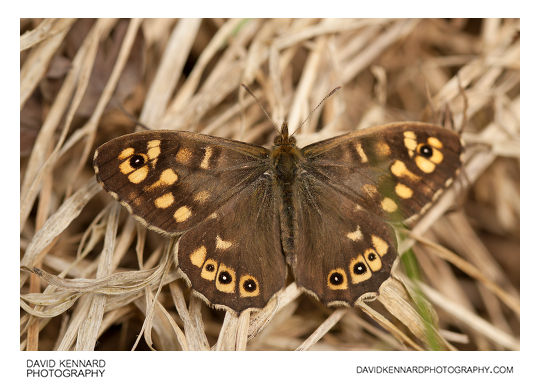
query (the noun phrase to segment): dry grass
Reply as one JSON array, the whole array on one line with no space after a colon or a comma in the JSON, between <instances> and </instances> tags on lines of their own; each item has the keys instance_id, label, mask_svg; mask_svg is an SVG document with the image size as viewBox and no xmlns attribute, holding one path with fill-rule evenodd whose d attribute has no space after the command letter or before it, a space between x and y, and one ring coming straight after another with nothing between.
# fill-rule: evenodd
<instances>
[{"instance_id":1,"label":"dry grass","mask_svg":"<svg viewBox=\"0 0 540 384\"><path fill-rule=\"evenodd\" d=\"M477 19L473 20L315 20L311 19L199 20L30 20L21 20L21 350L109 350L113 349L214 350L366 350L512 350L519 349L519 217L520 20ZM326 309L291 284L261 311L235 315L211 309L190 293L175 268L175 244L142 228L95 183L91 162L94 149L101 143L135 128L119 105L151 128L189 130L266 145L272 140L272 126L252 99L239 86L245 82L266 105L276 123L286 118L294 129L329 90L340 84L344 88L324 103L297 135L300 146L352 130L392 121L438 119L436 112L450 107L456 126L461 126L464 108L459 82L468 100L468 123L463 134L467 147L463 176L402 240L399 252L404 254L377 300L354 309ZM429 89L432 108L426 109Z\"/></svg>"}]
</instances>

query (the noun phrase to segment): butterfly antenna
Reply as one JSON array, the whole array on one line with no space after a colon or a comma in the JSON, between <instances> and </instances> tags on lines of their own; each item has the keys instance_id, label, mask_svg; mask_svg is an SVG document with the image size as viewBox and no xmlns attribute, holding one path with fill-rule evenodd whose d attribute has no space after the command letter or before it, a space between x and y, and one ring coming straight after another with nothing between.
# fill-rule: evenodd
<instances>
[{"instance_id":1,"label":"butterfly antenna","mask_svg":"<svg viewBox=\"0 0 540 384\"><path fill-rule=\"evenodd\" d=\"M132 114L124 108L122 104L118 102L116 105L135 125L142 127L142 128L147 130L151 130L151 128L150 128L140 121Z\"/></svg>"},{"instance_id":2,"label":"butterfly antenna","mask_svg":"<svg viewBox=\"0 0 540 384\"><path fill-rule=\"evenodd\" d=\"M309 120L314 112L330 97L341 88L341 86L337 86L339 87L336 87L327 94L318 104L308 115L302 122L298 127L290 136L293 136L296 132L299 129Z\"/></svg>"},{"instance_id":3,"label":"butterfly antenna","mask_svg":"<svg viewBox=\"0 0 540 384\"><path fill-rule=\"evenodd\" d=\"M258 98L250 89L246 84L242 83L241 84L241 85L255 100L268 119L272 124L275 130L279 133L280 133L280 131L262 104Z\"/></svg>"}]
</instances>

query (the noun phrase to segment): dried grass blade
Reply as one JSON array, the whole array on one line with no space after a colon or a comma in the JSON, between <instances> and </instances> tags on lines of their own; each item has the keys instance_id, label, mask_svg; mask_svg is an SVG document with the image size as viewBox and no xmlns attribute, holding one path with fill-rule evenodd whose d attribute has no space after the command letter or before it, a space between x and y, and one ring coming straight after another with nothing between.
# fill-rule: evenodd
<instances>
[{"instance_id":1,"label":"dried grass blade","mask_svg":"<svg viewBox=\"0 0 540 384\"><path fill-rule=\"evenodd\" d=\"M61 341L58 345L58 350L64 351L71 350L72 346L76 339L78 333L81 327L88 315L89 310L91 305L91 297L88 295L83 295L77 302L72 316L66 331Z\"/></svg>"},{"instance_id":2,"label":"dried grass blade","mask_svg":"<svg viewBox=\"0 0 540 384\"><path fill-rule=\"evenodd\" d=\"M302 351L308 350L314 345L336 325L349 310L343 308L334 311L305 341L295 350Z\"/></svg>"},{"instance_id":3,"label":"dried grass blade","mask_svg":"<svg viewBox=\"0 0 540 384\"><path fill-rule=\"evenodd\" d=\"M75 219L93 196L98 193L101 189L95 178L92 177L85 185L63 203L57 211L52 215L49 218L42 227L31 240L21 261L21 266L26 266L30 268L33 264L36 257L44 249L61 233L65 230L70 223ZM21 277L21 283L24 283L25 279Z\"/></svg>"},{"instance_id":4,"label":"dried grass blade","mask_svg":"<svg viewBox=\"0 0 540 384\"><path fill-rule=\"evenodd\" d=\"M43 41L39 46L32 50L22 66L20 74L20 108L22 109L25 103L47 71L50 61L63 41L72 24L74 23L75 19L61 19L57 20L51 19L45 19L37 28L21 36L21 51L31 47L33 45Z\"/></svg>"},{"instance_id":5,"label":"dried grass blade","mask_svg":"<svg viewBox=\"0 0 540 384\"><path fill-rule=\"evenodd\" d=\"M236 336L239 324L239 319L237 315L231 311L227 311L225 315L223 323L216 343L213 348L217 351L232 351L236 349Z\"/></svg>"},{"instance_id":6,"label":"dried grass blade","mask_svg":"<svg viewBox=\"0 0 540 384\"><path fill-rule=\"evenodd\" d=\"M345 67L340 78L343 83L340 85L345 85L361 71L365 68L389 46L410 33L419 21L411 19L409 20L398 20L389 28L379 36L351 61Z\"/></svg>"},{"instance_id":7,"label":"dried grass blade","mask_svg":"<svg viewBox=\"0 0 540 384\"><path fill-rule=\"evenodd\" d=\"M310 54L305 66L304 66L301 78L294 97L289 113L289 125L293 130L293 132L298 128L303 116L307 115L309 112L308 100L316 80L321 80L317 78L318 68L323 57L327 42L327 37L321 37L317 39L315 47Z\"/></svg>"},{"instance_id":8,"label":"dried grass blade","mask_svg":"<svg viewBox=\"0 0 540 384\"><path fill-rule=\"evenodd\" d=\"M390 321L364 302L361 302L357 304L365 313L393 335L396 339L400 341L406 345L408 345L414 349L420 351L424 349L416 343L408 336L398 328Z\"/></svg>"},{"instance_id":9,"label":"dried grass blade","mask_svg":"<svg viewBox=\"0 0 540 384\"><path fill-rule=\"evenodd\" d=\"M42 20L38 26L32 30L25 32L20 38L20 50L21 52L32 47L37 44L62 32L66 29L69 29L75 20L76 19L66 19L64 18L60 19L48 18Z\"/></svg>"},{"instance_id":10,"label":"dried grass blade","mask_svg":"<svg viewBox=\"0 0 540 384\"><path fill-rule=\"evenodd\" d=\"M185 335L168 312L159 301L154 300L151 294L150 299L140 299L135 301L135 305L143 311L148 312L145 308L145 303L155 303L154 310L152 315L151 330L156 332L159 348L163 350L187 350L187 341ZM147 343L153 343L152 339L147 339L145 334L145 339ZM149 344L152 350L154 350L153 345Z\"/></svg>"},{"instance_id":11,"label":"dried grass blade","mask_svg":"<svg viewBox=\"0 0 540 384\"><path fill-rule=\"evenodd\" d=\"M82 75L85 71L89 71L94 61L100 36L108 31L115 21L111 19L99 19L86 38L74 59L70 70L40 130L32 151L25 173L21 189L20 228L23 228L39 191L40 181L43 174L43 170L54 165L59 156L58 151L67 134L69 126L67 119L57 144L50 157L46 158L47 153L54 136L55 130L63 117L67 107L71 106L70 110L74 111L73 93L76 86L80 97L85 93L81 90L86 88L84 80L90 74Z\"/></svg>"},{"instance_id":12,"label":"dried grass blade","mask_svg":"<svg viewBox=\"0 0 540 384\"><path fill-rule=\"evenodd\" d=\"M197 62L179 91L171 102L171 110L176 111L181 110L189 99L194 94L195 90L199 84L203 72L211 60L216 54L226 44L228 39L243 21L242 19L232 19L227 21L219 29L206 46L198 58Z\"/></svg>"},{"instance_id":13,"label":"dried grass blade","mask_svg":"<svg viewBox=\"0 0 540 384\"><path fill-rule=\"evenodd\" d=\"M195 330L195 325L189 313L184 296L177 282L172 282L169 286L176 309L184 325L184 329L186 338L186 350L210 350L205 337L203 341L199 336L200 334L199 330ZM204 329L201 330L204 334Z\"/></svg>"},{"instance_id":14,"label":"dried grass blade","mask_svg":"<svg viewBox=\"0 0 540 384\"><path fill-rule=\"evenodd\" d=\"M38 274L44 280L53 286L70 291L83 293L87 292L108 294L109 295L120 295L138 291L155 282L161 275L163 270L162 266L153 268L148 270L123 272L118 272L106 277L97 279L76 278L72 279L65 279L48 273L37 268L29 268L22 265L21 270Z\"/></svg>"},{"instance_id":15,"label":"dried grass blade","mask_svg":"<svg viewBox=\"0 0 540 384\"><path fill-rule=\"evenodd\" d=\"M38 318L50 318L55 317L63 313L73 306L73 305L82 295L82 293L65 293L61 295L55 294L51 300L41 297L34 299L28 295L33 295L35 294L21 295L20 305L23 310L29 314ZM36 307L31 307L25 302L35 303ZM36 294L34 295L45 296L42 294ZM43 309L37 307L45 306Z\"/></svg>"},{"instance_id":16,"label":"dried grass blade","mask_svg":"<svg viewBox=\"0 0 540 384\"><path fill-rule=\"evenodd\" d=\"M203 305L202 300L196 296L192 294L190 298L189 308L188 311L194 325L193 331L197 333L195 336L200 340L200 342L203 346L204 350L210 350L210 346L205 333L205 326L204 322L202 318L201 306Z\"/></svg>"},{"instance_id":17,"label":"dried grass blade","mask_svg":"<svg viewBox=\"0 0 540 384\"><path fill-rule=\"evenodd\" d=\"M248 334L250 321L251 310L249 309L242 312L239 317L239 322L236 337L236 345L235 350L241 351L245 351L247 347Z\"/></svg>"},{"instance_id":18,"label":"dried grass blade","mask_svg":"<svg viewBox=\"0 0 540 384\"><path fill-rule=\"evenodd\" d=\"M149 347L152 348L151 332L154 313L154 307L163 286L164 280L174 261L174 257L177 253L178 240L177 236L169 239L169 243L159 268L161 275L159 285L155 296L152 295L150 287L145 287L146 307L146 315L142 327L142 331L138 336L132 348L134 351L141 337L144 332L145 339Z\"/></svg>"},{"instance_id":19,"label":"dried grass blade","mask_svg":"<svg viewBox=\"0 0 540 384\"><path fill-rule=\"evenodd\" d=\"M383 23L386 20L382 19L325 19L315 25L307 26L293 33L285 34L281 37L277 38L274 43L279 50L282 50L319 36L360 29L370 25Z\"/></svg>"},{"instance_id":20,"label":"dried grass blade","mask_svg":"<svg viewBox=\"0 0 540 384\"><path fill-rule=\"evenodd\" d=\"M441 308L455 319L468 327L472 328L477 332L483 335L498 344L512 350L520 350L519 340L493 326L488 322L471 312L453 302L447 297L445 297L435 290L424 284L419 282L419 286L430 301Z\"/></svg>"},{"instance_id":21,"label":"dried grass blade","mask_svg":"<svg viewBox=\"0 0 540 384\"><path fill-rule=\"evenodd\" d=\"M94 350L105 311L106 296L100 293L96 293L92 295L89 315L83 324L78 334L77 341L75 349L80 351L83 350ZM120 209L118 203L112 207L109 214L103 250L100 256L96 276L98 278L104 278L112 273L112 262L118 226L119 215Z\"/></svg>"},{"instance_id":22,"label":"dried grass blade","mask_svg":"<svg viewBox=\"0 0 540 384\"><path fill-rule=\"evenodd\" d=\"M519 299L508 294L495 283L488 278L477 268L473 265L447 249L435 243L417 235L412 232L409 235L413 238L437 250L437 255L452 264L465 273L480 282L493 293L513 311L519 316L520 314L520 306Z\"/></svg>"},{"instance_id":23,"label":"dried grass blade","mask_svg":"<svg viewBox=\"0 0 540 384\"><path fill-rule=\"evenodd\" d=\"M100 96L96 106L89 120L81 130L87 133L88 137L85 141L84 148L80 157L79 163L74 173L77 175L86 163L90 151L93 146L97 128L99 121L106 107L113 95L129 56L136 38L139 27L142 21L141 19L132 19L129 24L116 61L110 76Z\"/></svg>"},{"instance_id":24,"label":"dried grass blade","mask_svg":"<svg viewBox=\"0 0 540 384\"><path fill-rule=\"evenodd\" d=\"M417 338L423 341L425 345L432 347L435 345L437 349L444 347L448 349L455 350L441 335L431 322L424 320L417 310L417 305L411 303L409 296L400 281L392 277L381 285L379 298L378 299L389 312L406 326L412 333ZM431 319L436 318L436 314L430 304L424 300L423 307L427 306Z\"/></svg>"}]
</instances>

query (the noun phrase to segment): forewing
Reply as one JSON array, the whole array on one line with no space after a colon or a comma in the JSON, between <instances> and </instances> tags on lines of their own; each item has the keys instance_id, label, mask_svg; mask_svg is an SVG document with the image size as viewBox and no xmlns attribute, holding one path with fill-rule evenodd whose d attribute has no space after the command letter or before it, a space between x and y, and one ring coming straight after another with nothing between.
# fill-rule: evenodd
<instances>
[{"instance_id":1,"label":"forewing","mask_svg":"<svg viewBox=\"0 0 540 384\"><path fill-rule=\"evenodd\" d=\"M133 215L150 228L170 235L181 233L204 220L230 199L259 178L268 168L268 150L262 147L190 132L166 131L147 131L118 137L104 144L97 149L94 156L94 167L97 179L108 192L125 206Z\"/></svg>"},{"instance_id":2,"label":"forewing","mask_svg":"<svg viewBox=\"0 0 540 384\"><path fill-rule=\"evenodd\" d=\"M304 169L311 174L356 202L365 209L393 221L402 221L422 213L440 194L445 187L449 185L460 169L462 148L460 137L455 132L430 124L415 122L402 122L367 129L337 137L310 145L301 150L305 158Z\"/></svg>"},{"instance_id":3,"label":"forewing","mask_svg":"<svg viewBox=\"0 0 540 384\"><path fill-rule=\"evenodd\" d=\"M280 240L278 209L270 175L263 175L221 206L211 217L185 233L179 241L179 266L195 290L214 306L226 307L238 312L248 308L263 308L273 295L284 287L287 270Z\"/></svg>"}]
</instances>

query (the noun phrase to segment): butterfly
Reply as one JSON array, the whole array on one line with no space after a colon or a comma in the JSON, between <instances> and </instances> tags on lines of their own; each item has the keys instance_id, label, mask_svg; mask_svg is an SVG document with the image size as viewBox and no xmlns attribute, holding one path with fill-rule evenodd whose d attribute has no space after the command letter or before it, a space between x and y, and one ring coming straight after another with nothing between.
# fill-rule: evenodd
<instances>
[{"instance_id":1,"label":"butterfly","mask_svg":"<svg viewBox=\"0 0 540 384\"><path fill-rule=\"evenodd\" d=\"M325 305L343 304L353 306L359 301L377 296L380 285L389 278L392 265L397 256L396 224L413 220L424 212L453 180L461 168L463 147L459 134L435 125L417 122L398 122L361 130L324 140L299 149L285 122L270 148L191 132L155 130L130 134L113 139L97 148L94 158L94 169L98 182L140 222L150 229L169 236L180 235L178 249L178 266L184 278L196 293L213 306L239 312L249 308L261 308L286 285L289 265L298 286L316 297Z\"/></svg>"}]
</instances>

